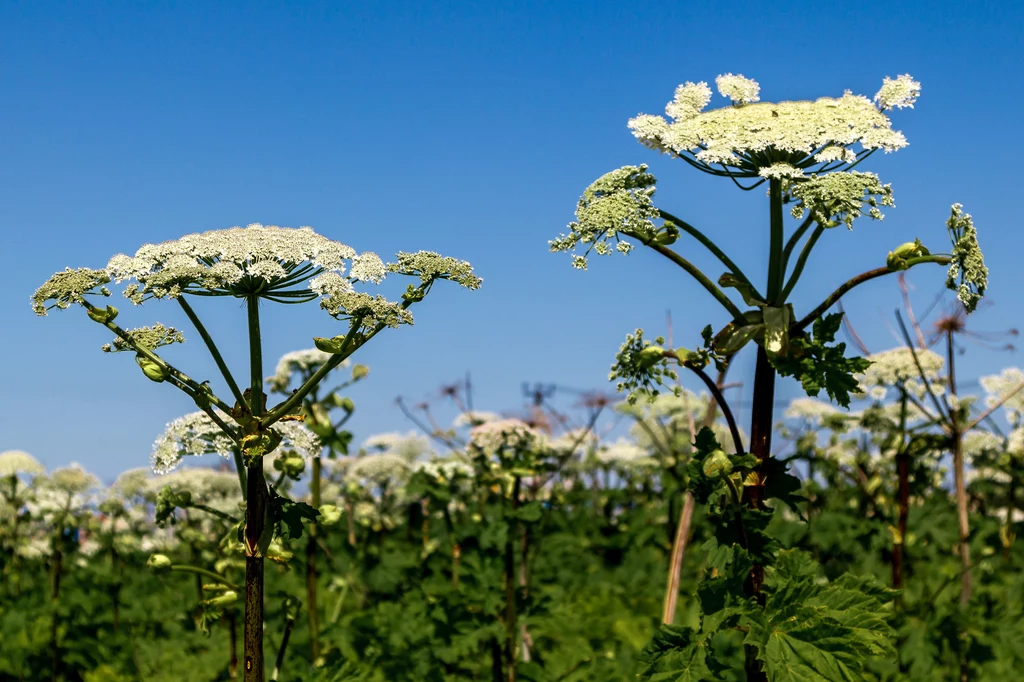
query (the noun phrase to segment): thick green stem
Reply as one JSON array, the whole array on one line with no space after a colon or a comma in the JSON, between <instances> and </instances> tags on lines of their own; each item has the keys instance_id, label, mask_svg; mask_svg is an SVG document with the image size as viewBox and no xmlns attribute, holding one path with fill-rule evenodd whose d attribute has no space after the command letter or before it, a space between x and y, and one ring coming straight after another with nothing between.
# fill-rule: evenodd
<instances>
[{"instance_id":1,"label":"thick green stem","mask_svg":"<svg viewBox=\"0 0 1024 682\"><path fill-rule=\"evenodd\" d=\"M769 182L770 216L770 248L768 270L767 301L773 305L780 305L785 301L782 297L783 281L785 274L784 254L785 240L781 180L772 177Z\"/></svg>"},{"instance_id":2,"label":"thick green stem","mask_svg":"<svg viewBox=\"0 0 1024 682\"><path fill-rule=\"evenodd\" d=\"M854 288L866 282L896 272L886 267L881 267L863 273L852 278L838 287L819 305L803 318L790 328L790 333L800 331L810 325L841 299L841 297ZM941 265L949 265L949 258L942 256L928 256L907 261L908 266L924 263L935 263Z\"/></svg>"},{"instance_id":3,"label":"thick green stem","mask_svg":"<svg viewBox=\"0 0 1024 682\"><path fill-rule=\"evenodd\" d=\"M506 642L505 641L506 678L507 682L516 682L517 678L518 646L518 630L516 600L515 549L515 540L519 530L517 519L515 515L518 509L521 484L521 477L515 476L511 493L511 507L512 513L509 519L509 526L506 542L504 562L506 595L505 616Z\"/></svg>"},{"instance_id":4,"label":"thick green stem","mask_svg":"<svg viewBox=\"0 0 1024 682\"><path fill-rule=\"evenodd\" d=\"M750 452L758 459L758 478L754 485L744 485L747 506L752 509L762 509L764 504L764 480L760 470L764 469L764 464L771 456L771 439L772 433L776 374L763 347L758 346L755 370L751 424L749 443ZM756 563L751 570L745 585L747 595L764 607L764 596L762 590L764 579L764 567ZM761 663L757 658L757 649L749 646L745 648L747 682L765 682L767 678Z\"/></svg>"},{"instance_id":5,"label":"thick green stem","mask_svg":"<svg viewBox=\"0 0 1024 682\"><path fill-rule=\"evenodd\" d=\"M243 501L247 498L247 472L240 449L237 446L232 449L234 462L241 489L241 493Z\"/></svg>"},{"instance_id":6,"label":"thick green stem","mask_svg":"<svg viewBox=\"0 0 1024 682\"><path fill-rule=\"evenodd\" d=\"M659 213L662 218L671 222L685 232L693 237L710 251L730 272L750 285L757 297L764 299L747 277L731 258L710 239L695 227L665 211L659 209Z\"/></svg>"},{"instance_id":7,"label":"thick green stem","mask_svg":"<svg viewBox=\"0 0 1024 682\"><path fill-rule=\"evenodd\" d=\"M200 576L209 578L218 584L223 584L233 590L238 589L226 577L209 570L196 566L188 565L174 564L171 568L171 572L179 572L195 574Z\"/></svg>"},{"instance_id":8,"label":"thick green stem","mask_svg":"<svg viewBox=\"0 0 1024 682\"><path fill-rule=\"evenodd\" d=\"M53 558L51 593L51 604L52 612L50 645L51 649L51 677L53 682L57 682L60 678L60 665L61 661L59 647L59 617L58 610L60 599L60 592L63 562L63 538L64 526L61 522L56 529L55 551Z\"/></svg>"},{"instance_id":9,"label":"thick green stem","mask_svg":"<svg viewBox=\"0 0 1024 682\"><path fill-rule=\"evenodd\" d=\"M792 272L781 294L781 303L786 300L799 280L810 254L818 240L825 230L825 228L819 225L814 231L805 243L795 264Z\"/></svg>"},{"instance_id":10,"label":"thick green stem","mask_svg":"<svg viewBox=\"0 0 1024 682\"><path fill-rule=\"evenodd\" d=\"M963 445L963 407L950 408L950 423L953 445L953 464L954 482L958 521L958 546L962 567L960 603L961 607L966 607L971 597L972 585L970 566L969 528L967 502ZM955 348L953 330L949 329L946 333L947 351L947 369L949 390L955 406L957 396L957 388L955 366Z\"/></svg>"},{"instance_id":11,"label":"thick green stem","mask_svg":"<svg viewBox=\"0 0 1024 682\"><path fill-rule=\"evenodd\" d=\"M652 241L647 245L679 266L701 284L729 313L738 325L745 325L746 321L741 310L708 277L695 266L676 252L661 244Z\"/></svg>"},{"instance_id":12,"label":"thick green stem","mask_svg":"<svg viewBox=\"0 0 1024 682\"><path fill-rule=\"evenodd\" d=\"M312 658L315 664L320 655L317 589L317 573L316 558L318 527L315 519L309 523L306 551L307 615ZM319 509L321 502L321 457L314 457L312 465L311 494L311 501L314 509Z\"/></svg>"},{"instance_id":13,"label":"thick green stem","mask_svg":"<svg viewBox=\"0 0 1024 682\"><path fill-rule=\"evenodd\" d=\"M264 682L263 624L264 618L264 560L259 548L261 538L265 530L268 490L263 470L262 456L251 459L247 473L247 489L246 520L244 533L246 560L245 585L245 611L243 637L243 682ZM252 296L246 299L248 313L250 352L250 411L255 421L263 417L263 376L258 297ZM254 425L257 431L262 425L257 421Z\"/></svg>"},{"instance_id":14,"label":"thick green stem","mask_svg":"<svg viewBox=\"0 0 1024 682\"><path fill-rule=\"evenodd\" d=\"M239 404L244 404L243 394L228 368L219 350L203 324L185 299L183 294L176 299L202 338L234 397Z\"/></svg>"},{"instance_id":15,"label":"thick green stem","mask_svg":"<svg viewBox=\"0 0 1024 682\"><path fill-rule=\"evenodd\" d=\"M281 643L279 647L275 661L275 666L272 672L271 681L277 682L283 665L286 651L295 619L294 613L289 612L283 634Z\"/></svg>"}]
</instances>

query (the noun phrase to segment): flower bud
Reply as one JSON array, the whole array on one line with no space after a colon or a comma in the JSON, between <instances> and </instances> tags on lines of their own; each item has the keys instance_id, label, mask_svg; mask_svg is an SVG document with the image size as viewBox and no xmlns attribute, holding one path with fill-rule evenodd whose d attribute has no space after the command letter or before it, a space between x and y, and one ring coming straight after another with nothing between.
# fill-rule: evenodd
<instances>
[{"instance_id":1,"label":"flower bud","mask_svg":"<svg viewBox=\"0 0 1024 682\"><path fill-rule=\"evenodd\" d=\"M117 316L119 312L117 309L109 305L105 309L95 308L87 308L87 314L92 320L101 324L106 324L113 321Z\"/></svg>"},{"instance_id":2,"label":"flower bud","mask_svg":"<svg viewBox=\"0 0 1024 682\"><path fill-rule=\"evenodd\" d=\"M732 462L728 455L721 449L716 449L711 455L703 464L703 474L710 479L716 479L723 475L727 476L732 472L733 466Z\"/></svg>"},{"instance_id":3,"label":"flower bud","mask_svg":"<svg viewBox=\"0 0 1024 682\"><path fill-rule=\"evenodd\" d=\"M357 381L367 376L370 370L367 366L360 364L356 364L352 369L352 377L353 381Z\"/></svg>"},{"instance_id":4,"label":"flower bud","mask_svg":"<svg viewBox=\"0 0 1024 682\"><path fill-rule=\"evenodd\" d=\"M214 607L221 608L232 605L238 601L238 596L236 592L232 590L228 590L219 595L209 600L204 601L206 605Z\"/></svg>"},{"instance_id":5,"label":"flower bud","mask_svg":"<svg viewBox=\"0 0 1024 682\"><path fill-rule=\"evenodd\" d=\"M892 271L903 270L908 268L906 261L913 258L930 255L928 249L922 245L918 238L915 241L902 244L888 254L886 261L887 268Z\"/></svg>"},{"instance_id":6,"label":"flower bud","mask_svg":"<svg viewBox=\"0 0 1024 682\"><path fill-rule=\"evenodd\" d=\"M659 232L655 239L656 242L663 245L672 245L678 238L679 234L679 230L673 223L666 221L663 226L663 230Z\"/></svg>"},{"instance_id":7,"label":"flower bud","mask_svg":"<svg viewBox=\"0 0 1024 682\"><path fill-rule=\"evenodd\" d=\"M345 336L336 336L331 338L319 337L314 337L314 343L316 348L326 353L337 354L343 351Z\"/></svg>"},{"instance_id":8,"label":"flower bud","mask_svg":"<svg viewBox=\"0 0 1024 682\"><path fill-rule=\"evenodd\" d=\"M170 370L165 366L148 358L139 352L135 358L138 365L139 365L146 377L155 382L164 382L170 375Z\"/></svg>"},{"instance_id":9,"label":"flower bud","mask_svg":"<svg viewBox=\"0 0 1024 682\"><path fill-rule=\"evenodd\" d=\"M342 510L335 505L328 504L324 504L319 507L320 515L318 519L318 524L325 526L330 526L334 525L340 521L342 514Z\"/></svg>"},{"instance_id":10,"label":"flower bud","mask_svg":"<svg viewBox=\"0 0 1024 682\"><path fill-rule=\"evenodd\" d=\"M164 574L170 572L173 564L170 558L162 554L154 554L147 560L147 565L155 574Z\"/></svg>"},{"instance_id":11,"label":"flower bud","mask_svg":"<svg viewBox=\"0 0 1024 682\"><path fill-rule=\"evenodd\" d=\"M657 345L651 345L640 351L637 355L638 364L643 369L648 369L654 366L664 358L664 348Z\"/></svg>"}]
</instances>

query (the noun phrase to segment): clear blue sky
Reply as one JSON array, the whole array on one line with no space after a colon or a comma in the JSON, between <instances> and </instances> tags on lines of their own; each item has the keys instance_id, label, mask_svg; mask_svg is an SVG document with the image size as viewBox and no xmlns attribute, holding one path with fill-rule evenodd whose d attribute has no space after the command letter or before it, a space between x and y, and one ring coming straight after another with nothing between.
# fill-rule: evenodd
<instances>
[{"instance_id":1,"label":"clear blue sky","mask_svg":"<svg viewBox=\"0 0 1024 682\"><path fill-rule=\"evenodd\" d=\"M103 267L111 255L188 233L251 223L307 226L362 251L434 250L471 261L485 282L475 293L441 283L416 311L416 326L385 333L356 356L373 371L357 392L356 437L412 427L392 404L399 393L414 401L435 396L439 385L473 372L477 407L497 411L519 407L521 381L607 389L607 369L625 334L637 327L663 333L666 310L672 309L677 341L686 346L706 323L726 321L702 290L651 252L593 260L589 273L571 270L568 255L547 253L547 241L562 232L583 189L600 174L626 164L649 163L660 179L657 203L719 238L750 273L765 261L767 199L645 149L633 140L625 122L638 113L660 113L679 83L734 72L759 80L765 101L876 93L883 77L909 73L923 84L917 107L893 114L911 146L895 154L873 156L869 168L894 186L896 205L883 221L827 232L794 299L799 313L846 278L883 263L887 250L916 237L943 251L950 203L962 202L975 219L991 272L991 304L971 322L979 330L1019 326L1023 320L1018 159L1023 159L1021 5L948 3L568 3L60 3L7 1L0 6L0 238L4 259L4 294L0 302L0 449L26 449L51 467L76 460L105 478L148 461L151 444L167 421L194 408L181 393L144 380L130 356L103 355L104 332L77 309L35 318L28 297L50 274L67 266ZM848 297L847 309L874 351L896 345L888 328L900 295L893 279L873 282ZM279 355L341 328L313 305L268 313L267 374ZM194 376L215 378L215 370L175 305L157 301L138 309L121 304L123 325L180 324L192 340L169 356ZM230 300L198 308L221 343L244 349L244 312ZM969 346L962 373L968 380L1021 360ZM919 307L929 303L944 274L934 267L912 272ZM730 377L748 380L752 362L745 356ZM230 363L242 371L245 352L233 352ZM784 383L779 397L797 396L797 387ZM693 255L717 277L712 261Z\"/></svg>"}]
</instances>

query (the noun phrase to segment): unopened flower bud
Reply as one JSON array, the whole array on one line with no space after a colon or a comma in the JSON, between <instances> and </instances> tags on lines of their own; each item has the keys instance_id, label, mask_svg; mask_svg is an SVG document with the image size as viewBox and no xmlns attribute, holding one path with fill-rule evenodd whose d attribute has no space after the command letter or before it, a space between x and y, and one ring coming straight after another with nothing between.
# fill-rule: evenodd
<instances>
[{"instance_id":1,"label":"unopened flower bud","mask_svg":"<svg viewBox=\"0 0 1024 682\"><path fill-rule=\"evenodd\" d=\"M109 305L105 309L95 308L87 308L87 314L92 320L101 324L105 324L113 321L117 316L119 312L117 309Z\"/></svg>"},{"instance_id":2,"label":"unopened flower bud","mask_svg":"<svg viewBox=\"0 0 1024 682\"><path fill-rule=\"evenodd\" d=\"M148 358L139 352L135 358L138 365L139 365L146 377L155 382L164 382L170 375L170 370L165 366Z\"/></svg>"},{"instance_id":3,"label":"unopened flower bud","mask_svg":"<svg viewBox=\"0 0 1024 682\"><path fill-rule=\"evenodd\" d=\"M651 345L640 351L637 356L639 366L643 369L648 369L654 366L664 358L664 348L657 345Z\"/></svg>"},{"instance_id":4,"label":"unopened flower bud","mask_svg":"<svg viewBox=\"0 0 1024 682\"><path fill-rule=\"evenodd\" d=\"M155 574L164 574L170 572L173 565L173 563L170 558L162 554L154 554L147 560L147 565Z\"/></svg>"},{"instance_id":5,"label":"unopened flower bud","mask_svg":"<svg viewBox=\"0 0 1024 682\"><path fill-rule=\"evenodd\" d=\"M328 504L324 504L319 507L320 515L318 519L318 524L325 526L330 526L334 525L340 521L342 514L342 510L335 505Z\"/></svg>"},{"instance_id":6,"label":"unopened flower bud","mask_svg":"<svg viewBox=\"0 0 1024 682\"><path fill-rule=\"evenodd\" d=\"M679 230L673 223L666 221L663 226L663 229L658 234L655 239L656 242L663 245L672 245L678 238L679 234Z\"/></svg>"},{"instance_id":7,"label":"unopened flower bud","mask_svg":"<svg viewBox=\"0 0 1024 682\"><path fill-rule=\"evenodd\" d=\"M326 353L336 354L341 353L344 347L345 336L336 336L331 338L319 337L314 337L314 343L316 348Z\"/></svg>"},{"instance_id":8,"label":"unopened flower bud","mask_svg":"<svg viewBox=\"0 0 1024 682\"><path fill-rule=\"evenodd\" d=\"M716 449L711 455L703 464L703 472L705 476L711 479L716 479L723 475L728 476L732 471L733 465L728 455L722 449Z\"/></svg>"},{"instance_id":9,"label":"unopened flower bud","mask_svg":"<svg viewBox=\"0 0 1024 682\"><path fill-rule=\"evenodd\" d=\"M232 605L238 601L238 596L236 592L232 590L227 590L218 596L206 601L205 604L209 606L220 608Z\"/></svg>"},{"instance_id":10,"label":"unopened flower bud","mask_svg":"<svg viewBox=\"0 0 1024 682\"><path fill-rule=\"evenodd\" d=\"M353 381L357 381L367 376L370 370L367 366L360 364L356 364L352 369L352 377Z\"/></svg>"}]
</instances>

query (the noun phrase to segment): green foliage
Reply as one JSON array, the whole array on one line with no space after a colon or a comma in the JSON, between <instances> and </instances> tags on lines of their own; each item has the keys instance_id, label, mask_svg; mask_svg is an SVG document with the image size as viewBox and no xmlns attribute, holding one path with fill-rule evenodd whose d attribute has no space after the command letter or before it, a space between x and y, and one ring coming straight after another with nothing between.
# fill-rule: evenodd
<instances>
[{"instance_id":1,"label":"green foliage","mask_svg":"<svg viewBox=\"0 0 1024 682\"><path fill-rule=\"evenodd\" d=\"M844 356L846 344L841 342L831 345L842 323L843 313L834 313L817 318L813 326L813 338L806 336L794 336L790 338L787 351L780 355L769 355L772 365L780 375L793 377L799 380L809 396L816 396L824 389L832 400L846 408L850 402L850 394L857 391L858 385L855 375L870 366L870 362L860 357L848 358Z\"/></svg>"}]
</instances>

